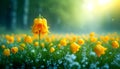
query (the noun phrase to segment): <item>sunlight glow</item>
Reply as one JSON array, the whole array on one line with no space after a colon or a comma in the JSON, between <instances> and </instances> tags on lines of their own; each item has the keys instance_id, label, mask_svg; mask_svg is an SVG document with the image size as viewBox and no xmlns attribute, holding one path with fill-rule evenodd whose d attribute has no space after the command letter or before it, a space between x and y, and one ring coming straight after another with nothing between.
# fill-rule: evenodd
<instances>
[{"instance_id":1,"label":"sunlight glow","mask_svg":"<svg viewBox=\"0 0 120 69\"><path fill-rule=\"evenodd\" d=\"M110 0L98 0L99 5L105 5L110 3L112 1Z\"/></svg>"},{"instance_id":2,"label":"sunlight glow","mask_svg":"<svg viewBox=\"0 0 120 69\"><path fill-rule=\"evenodd\" d=\"M92 11L94 9L94 5L92 3L88 3L87 5L87 9L88 11Z\"/></svg>"}]
</instances>

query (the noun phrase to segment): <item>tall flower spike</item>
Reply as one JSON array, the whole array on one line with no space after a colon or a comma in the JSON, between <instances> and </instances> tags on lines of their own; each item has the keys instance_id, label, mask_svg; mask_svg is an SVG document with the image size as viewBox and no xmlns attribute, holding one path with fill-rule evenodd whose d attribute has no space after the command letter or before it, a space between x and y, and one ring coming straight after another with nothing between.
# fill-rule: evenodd
<instances>
[{"instance_id":1,"label":"tall flower spike","mask_svg":"<svg viewBox=\"0 0 120 69\"><path fill-rule=\"evenodd\" d=\"M48 33L49 31L48 32L47 20L44 18L40 16L39 17L34 19L34 23L32 28L32 32L35 34L42 34L43 35Z\"/></svg>"}]
</instances>

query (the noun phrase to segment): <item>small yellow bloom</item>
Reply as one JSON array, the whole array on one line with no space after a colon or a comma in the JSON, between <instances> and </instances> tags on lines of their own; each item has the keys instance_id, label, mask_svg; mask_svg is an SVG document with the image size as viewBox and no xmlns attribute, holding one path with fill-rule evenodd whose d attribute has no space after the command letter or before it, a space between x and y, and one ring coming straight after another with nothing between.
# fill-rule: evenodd
<instances>
[{"instance_id":1,"label":"small yellow bloom","mask_svg":"<svg viewBox=\"0 0 120 69\"><path fill-rule=\"evenodd\" d=\"M10 36L6 38L8 39L6 40L10 43L13 43L14 41L14 36Z\"/></svg>"},{"instance_id":2,"label":"small yellow bloom","mask_svg":"<svg viewBox=\"0 0 120 69\"><path fill-rule=\"evenodd\" d=\"M89 35L90 37L94 37L95 36L95 32L91 32Z\"/></svg>"},{"instance_id":3,"label":"small yellow bloom","mask_svg":"<svg viewBox=\"0 0 120 69\"><path fill-rule=\"evenodd\" d=\"M10 49L6 48L8 49L4 49L3 54L6 56L10 56Z\"/></svg>"},{"instance_id":4,"label":"small yellow bloom","mask_svg":"<svg viewBox=\"0 0 120 69\"><path fill-rule=\"evenodd\" d=\"M62 46L66 46L67 44L67 43L66 39L62 39L61 41L60 39L60 43Z\"/></svg>"},{"instance_id":5,"label":"small yellow bloom","mask_svg":"<svg viewBox=\"0 0 120 69\"><path fill-rule=\"evenodd\" d=\"M75 53L80 50L78 49L82 46L80 46L76 43L75 42L71 44L70 48L72 52L73 53Z\"/></svg>"},{"instance_id":6,"label":"small yellow bloom","mask_svg":"<svg viewBox=\"0 0 120 69\"><path fill-rule=\"evenodd\" d=\"M39 42L34 42L34 46L39 46Z\"/></svg>"},{"instance_id":7,"label":"small yellow bloom","mask_svg":"<svg viewBox=\"0 0 120 69\"><path fill-rule=\"evenodd\" d=\"M50 37L46 37L45 41L50 43L51 41L52 43L52 39Z\"/></svg>"},{"instance_id":8,"label":"small yellow bloom","mask_svg":"<svg viewBox=\"0 0 120 69\"><path fill-rule=\"evenodd\" d=\"M5 45L0 46L4 49L5 47Z\"/></svg>"},{"instance_id":9,"label":"small yellow bloom","mask_svg":"<svg viewBox=\"0 0 120 69\"><path fill-rule=\"evenodd\" d=\"M18 47L12 47L11 50L12 53L16 54L18 51Z\"/></svg>"},{"instance_id":10,"label":"small yellow bloom","mask_svg":"<svg viewBox=\"0 0 120 69\"><path fill-rule=\"evenodd\" d=\"M17 42L20 42L21 41L21 37L17 37Z\"/></svg>"},{"instance_id":11,"label":"small yellow bloom","mask_svg":"<svg viewBox=\"0 0 120 69\"><path fill-rule=\"evenodd\" d=\"M95 37L91 37L90 40L92 42L96 42L97 40L97 38Z\"/></svg>"},{"instance_id":12,"label":"small yellow bloom","mask_svg":"<svg viewBox=\"0 0 120 69\"><path fill-rule=\"evenodd\" d=\"M98 57L99 57L103 54L105 54L105 51L108 49L99 44L97 44L94 49L94 50Z\"/></svg>"},{"instance_id":13,"label":"small yellow bloom","mask_svg":"<svg viewBox=\"0 0 120 69\"><path fill-rule=\"evenodd\" d=\"M24 38L24 42L28 43L32 43L33 40L32 40L31 36L27 36Z\"/></svg>"},{"instance_id":14,"label":"small yellow bloom","mask_svg":"<svg viewBox=\"0 0 120 69\"><path fill-rule=\"evenodd\" d=\"M24 47L20 46L19 45L20 50L24 50Z\"/></svg>"},{"instance_id":15,"label":"small yellow bloom","mask_svg":"<svg viewBox=\"0 0 120 69\"><path fill-rule=\"evenodd\" d=\"M78 42L78 44L83 45L84 44L84 40L83 39L79 39Z\"/></svg>"},{"instance_id":16,"label":"small yellow bloom","mask_svg":"<svg viewBox=\"0 0 120 69\"><path fill-rule=\"evenodd\" d=\"M25 47L25 44L23 43L20 44L21 47Z\"/></svg>"},{"instance_id":17,"label":"small yellow bloom","mask_svg":"<svg viewBox=\"0 0 120 69\"><path fill-rule=\"evenodd\" d=\"M105 42L105 43L109 41L110 37L109 39L109 36L105 36L103 37L102 38L103 42Z\"/></svg>"},{"instance_id":18,"label":"small yellow bloom","mask_svg":"<svg viewBox=\"0 0 120 69\"><path fill-rule=\"evenodd\" d=\"M61 48L61 44L58 44L58 48L60 49Z\"/></svg>"},{"instance_id":19,"label":"small yellow bloom","mask_svg":"<svg viewBox=\"0 0 120 69\"><path fill-rule=\"evenodd\" d=\"M8 40L10 36L11 35L7 35L4 37Z\"/></svg>"},{"instance_id":20,"label":"small yellow bloom","mask_svg":"<svg viewBox=\"0 0 120 69\"><path fill-rule=\"evenodd\" d=\"M45 45L45 44L42 42L41 45L43 49Z\"/></svg>"},{"instance_id":21,"label":"small yellow bloom","mask_svg":"<svg viewBox=\"0 0 120 69\"><path fill-rule=\"evenodd\" d=\"M96 43L101 45L103 43L99 41L96 41L98 42Z\"/></svg>"},{"instance_id":22,"label":"small yellow bloom","mask_svg":"<svg viewBox=\"0 0 120 69\"><path fill-rule=\"evenodd\" d=\"M119 43L117 41L113 41L112 44L113 49L114 48L118 48L119 47Z\"/></svg>"},{"instance_id":23,"label":"small yellow bloom","mask_svg":"<svg viewBox=\"0 0 120 69\"><path fill-rule=\"evenodd\" d=\"M55 50L55 48L53 47L52 48L51 46L50 51L52 54Z\"/></svg>"},{"instance_id":24,"label":"small yellow bloom","mask_svg":"<svg viewBox=\"0 0 120 69\"><path fill-rule=\"evenodd\" d=\"M49 46L53 46L53 43L50 43Z\"/></svg>"},{"instance_id":25,"label":"small yellow bloom","mask_svg":"<svg viewBox=\"0 0 120 69\"><path fill-rule=\"evenodd\" d=\"M25 47L25 43L21 43L19 47L21 49L19 50L24 50Z\"/></svg>"}]
</instances>

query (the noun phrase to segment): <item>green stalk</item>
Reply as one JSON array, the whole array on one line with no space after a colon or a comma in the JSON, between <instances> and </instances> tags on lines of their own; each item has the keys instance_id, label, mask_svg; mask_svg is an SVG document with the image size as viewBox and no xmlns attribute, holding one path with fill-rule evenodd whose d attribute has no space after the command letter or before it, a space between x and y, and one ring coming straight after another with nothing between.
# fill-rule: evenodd
<instances>
[{"instance_id":1,"label":"green stalk","mask_svg":"<svg viewBox=\"0 0 120 69\"><path fill-rule=\"evenodd\" d=\"M39 47L40 45L40 30L39 33L38 37L39 35Z\"/></svg>"}]
</instances>

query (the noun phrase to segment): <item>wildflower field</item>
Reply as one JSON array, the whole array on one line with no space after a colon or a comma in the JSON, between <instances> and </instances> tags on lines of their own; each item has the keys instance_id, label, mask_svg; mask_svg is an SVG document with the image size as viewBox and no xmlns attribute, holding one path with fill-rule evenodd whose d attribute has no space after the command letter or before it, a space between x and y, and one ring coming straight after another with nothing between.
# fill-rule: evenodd
<instances>
[{"instance_id":1,"label":"wildflower field","mask_svg":"<svg viewBox=\"0 0 120 69\"><path fill-rule=\"evenodd\" d=\"M5 68L23 68L21 69L27 68L31 68L36 69L34 68L46 69L44 68L51 69L119 69L120 67L120 46L119 48L120 40L120 34L116 33L117 32L113 33L98 34L94 32L90 32L89 34L76 34L72 33L68 34L52 34L52 32L51 30L49 34L49 28L47 24L47 20L44 18L40 17L34 19L34 24L32 28L32 32L30 32L34 34L0 34L0 67Z\"/></svg>"}]
</instances>

